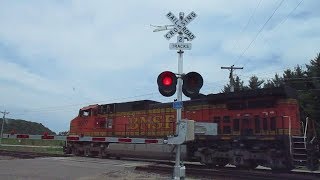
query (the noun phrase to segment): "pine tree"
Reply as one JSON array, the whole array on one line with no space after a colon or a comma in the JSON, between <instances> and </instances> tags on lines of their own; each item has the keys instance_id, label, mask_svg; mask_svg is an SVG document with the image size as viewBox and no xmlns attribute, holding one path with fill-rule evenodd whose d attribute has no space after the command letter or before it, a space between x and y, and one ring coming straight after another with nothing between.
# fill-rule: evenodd
<instances>
[{"instance_id":1,"label":"pine tree","mask_svg":"<svg viewBox=\"0 0 320 180\"><path fill-rule=\"evenodd\" d=\"M228 93L231 92L230 88L231 90L230 85L231 84L227 84L223 86L225 87L222 89L223 94L224 93Z\"/></svg>"},{"instance_id":2,"label":"pine tree","mask_svg":"<svg viewBox=\"0 0 320 180\"><path fill-rule=\"evenodd\" d=\"M277 74L276 73L274 79L272 79L273 82L275 87L280 87L284 85L284 81L282 77L281 77Z\"/></svg>"},{"instance_id":3,"label":"pine tree","mask_svg":"<svg viewBox=\"0 0 320 180\"><path fill-rule=\"evenodd\" d=\"M280 87L284 85L284 81L282 77L281 77L277 74L275 74L275 77L271 80L266 80L268 81L264 84L264 88L269 88Z\"/></svg>"},{"instance_id":4,"label":"pine tree","mask_svg":"<svg viewBox=\"0 0 320 180\"><path fill-rule=\"evenodd\" d=\"M292 72L290 69L285 70L283 75L286 86L287 85L295 89L300 90L306 90L307 86L306 85L305 80L307 77L306 71L303 70L301 66L297 65Z\"/></svg>"},{"instance_id":5,"label":"pine tree","mask_svg":"<svg viewBox=\"0 0 320 180\"><path fill-rule=\"evenodd\" d=\"M234 90L235 92L244 90L248 89L244 86L244 83L237 75L234 82ZM230 91L231 87L230 89L230 85L229 83L225 85L222 91L223 93L232 92Z\"/></svg>"},{"instance_id":6,"label":"pine tree","mask_svg":"<svg viewBox=\"0 0 320 180\"><path fill-rule=\"evenodd\" d=\"M256 89L260 89L262 84L264 83L264 80L259 80L257 76L253 75L255 76L250 77L248 88L249 86L249 89L254 89L252 90Z\"/></svg>"},{"instance_id":7,"label":"pine tree","mask_svg":"<svg viewBox=\"0 0 320 180\"><path fill-rule=\"evenodd\" d=\"M300 106L302 110L301 114L305 117L302 118L308 117L318 124L318 132L320 132L320 75L320 54L318 54L316 58L310 60L310 64L306 64L306 71L301 66L297 65L293 70L287 69L283 74L285 84L297 90Z\"/></svg>"},{"instance_id":8,"label":"pine tree","mask_svg":"<svg viewBox=\"0 0 320 180\"><path fill-rule=\"evenodd\" d=\"M311 81L312 85L315 89L320 89L320 53L319 53L316 58L310 61L310 65L306 65L307 70L306 73L309 78L310 78L310 83Z\"/></svg>"},{"instance_id":9,"label":"pine tree","mask_svg":"<svg viewBox=\"0 0 320 180\"><path fill-rule=\"evenodd\" d=\"M306 69L307 67L306 74L308 79L305 82L307 85L303 101L304 101L305 109L310 117L317 122L318 125L320 125L320 52L315 59L311 60L310 61L310 65L306 64Z\"/></svg>"},{"instance_id":10,"label":"pine tree","mask_svg":"<svg viewBox=\"0 0 320 180\"><path fill-rule=\"evenodd\" d=\"M236 76L234 88L235 92L243 90L245 90L244 82L240 80L241 79L237 76Z\"/></svg>"}]
</instances>

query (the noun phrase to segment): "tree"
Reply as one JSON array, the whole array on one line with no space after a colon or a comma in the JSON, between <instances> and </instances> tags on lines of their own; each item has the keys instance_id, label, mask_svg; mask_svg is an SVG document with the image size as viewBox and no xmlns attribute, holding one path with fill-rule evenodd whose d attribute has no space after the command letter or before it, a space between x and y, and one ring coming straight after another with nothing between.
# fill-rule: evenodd
<instances>
[{"instance_id":1,"label":"tree","mask_svg":"<svg viewBox=\"0 0 320 180\"><path fill-rule=\"evenodd\" d=\"M276 74L273 80L272 80L275 86L276 87L280 87L284 85L284 81L282 77L281 77L277 74Z\"/></svg>"},{"instance_id":2,"label":"tree","mask_svg":"<svg viewBox=\"0 0 320 180\"><path fill-rule=\"evenodd\" d=\"M277 74L275 74L275 77L271 80L266 80L268 81L264 84L264 88L269 88L280 87L284 85L284 81L282 77L281 77Z\"/></svg>"},{"instance_id":3,"label":"tree","mask_svg":"<svg viewBox=\"0 0 320 180\"><path fill-rule=\"evenodd\" d=\"M243 90L247 89L246 88L244 85L244 82L241 80L240 79L237 75L234 81L234 90L235 92ZM223 90L222 91L223 93L230 92L232 91L230 91L231 87L230 89L230 84L226 84L228 85L225 85Z\"/></svg>"},{"instance_id":4,"label":"tree","mask_svg":"<svg viewBox=\"0 0 320 180\"><path fill-rule=\"evenodd\" d=\"M320 89L320 52L315 59L311 60L310 61L310 65L306 65L307 70L306 71L307 76L310 78L310 82L311 82L313 87L316 89Z\"/></svg>"},{"instance_id":5,"label":"tree","mask_svg":"<svg viewBox=\"0 0 320 180\"><path fill-rule=\"evenodd\" d=\"M308 79L304 81L306 84L306 90L302 92L304 93L304 97L303 102L306 113L307 112L308 116L315 120L317 122L316 123L320 124L320 108L319 110L320 104L320 52L314 59L310 60L310 65L306 64L306 71L305 73Z\"/></svg>"},{"instance_id":6,"label":"tree","mask_svg":"<svg viewBox=\"0 0 320 180\"><path fill-rule=\"evenodd\" d=\"M255 76L250 77L248 88L249 86L249 89L255 90L253 89L260 89L262 84L264 83L264 80L259 80L258 77L254 75Z\"/></svg>"},{"instance_id":7,"label":"tree","mask_svg":"<svg viewBox=\"0 0 320 180\"><path fill-rule=\"evenodd\" d=\"M297 65L292 72L290 69L285 70L283 75L286 86L287 85L295 89L300 90L304 90L306 89L306 85L305 80L307 78L306 71L303 70L301 66Z\"/></svg>"},{"instance_id":8,"label":"tree","mask_svg":"<svg viewBox=\"0 0 320 180\"><path fill-rule=\"evenodd\" d=\"M231 90L230 85L231 84L227 84L225 85L224 86L224 87L222 91L223 93L227 93L231 92L230 88Z\"/></svg>"},{"instance_id":9,"label":"tree","mask_svg":"<svg viewBox=\"0 0 320 180\"><path fill-rule=\"evenodd\" d=\"M267 80L266 84L265 82L263 88L274 88L275 86L272 80Z\"/></svg>"},{"instance_id":10,"label":"tree","mask_svg":"<svg viewBox=\"0 0 320 180\"><path fill-rule=\"evenodd\" d=\"M240 91L245 89L244 82L240 80L240 79L237 75L235 80L234 87L235 92L236 91Z\"/></svg>"},{"instance_id":11,"label":"tree","mask_svg":"<svg viewBox=\"0 0 320 180\"><path fill-rule=\"evenodd\" d=\"M310 60L310 64L305 64L306 70L304 70L301 66L297 65L293 70L288 69L284 71L283 76L285 84L297 90L300 107L302 108L301 114L310 118L317 124L320 125L320 96L320 53L314 59ZM320 132L320 127L317 128L318 132ZM307 117L303 117L304 120Z\"/></svg>"},{"instance_id":12,"label":"tree","mask_svg":"<svg viewBox=\"0 0 320 180\"><path fill-rule=\"evenodd\" d=\"M45 133L52 134L56 134L48 128L44 126L40 123L32 122L24 120L16 119L11 119L7 118L5 123L4 124L4 133L8 133L9 135L12 131L13 132L21 134L41 134ZM2 122L1 120L0 124L1 126L1 122Z\"/></svg>"}]
</instances>

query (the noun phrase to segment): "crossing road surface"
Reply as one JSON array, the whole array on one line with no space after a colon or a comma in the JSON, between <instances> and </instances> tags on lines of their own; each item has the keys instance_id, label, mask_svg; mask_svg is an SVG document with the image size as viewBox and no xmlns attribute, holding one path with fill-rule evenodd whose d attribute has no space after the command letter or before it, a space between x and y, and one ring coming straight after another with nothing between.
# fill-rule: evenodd
<instances>
[{"instance_id":1,"label":"crossing road surface","mask_svg":"<svg viewBox=\"0 0 320 180\"><path fill-rule=\"evenodd\" d=\"M0 180L25 179L32 180L37 179L41 180L46 179L46 180L57 179L64 179L68 180L71 179L84 180L117 179L115 180L126 179L130 180L133 179L170 179L170 177L164 177L163 175L142 173L134 171L134 167L138 166L151 164L151 163L139 161L120 160L108 159L89 158L79 157L54 157L30 159L17 159L9 157L0 156Z\"/></svg>"}]
</instances>

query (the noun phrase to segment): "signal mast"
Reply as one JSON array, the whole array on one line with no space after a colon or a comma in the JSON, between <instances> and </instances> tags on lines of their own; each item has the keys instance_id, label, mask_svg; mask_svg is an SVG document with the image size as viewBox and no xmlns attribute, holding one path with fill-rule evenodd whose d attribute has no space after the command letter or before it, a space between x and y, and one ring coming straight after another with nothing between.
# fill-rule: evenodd
<instances>
[{"instance_id":1,"label":"signal mast","mask_svg":"<svg viewBox=\"0 0 320 180\"><path fill-rule=\"evenodd\" d=\"M176 135L179 136L179 125L182 118L181 114L183 105L182 100L182 93L189 98L199 96L199 92L203 84L203 78L199 73L195 72L190 72L185 75L183 72L183 56L184 50L191 50L191 43L185 43L184 40L192 41L196 36L185 26L197 17L196 13L192 11L192 12L185 17L183 12L179 12L179 19L171 12L167 13L166 16L173 24L173 25L156 26L150 25L157 28L152 31L155 32L167 30L169 31L163 36L169 41L175 34L178 34L177 39L177 43L169 43L169 50L177 50L178 56L178 73L174 73L169 71L164 71L158 76L157 81L159 91L163 96L168 97L173 96L177 90L177 101L173 102L173 108L177 110L177 116ZM176 146L176 155L173 178L178 180L185 177L185 166L180 162L180 158L181 144L177 143Z\"/></svg>"}]
</instances>

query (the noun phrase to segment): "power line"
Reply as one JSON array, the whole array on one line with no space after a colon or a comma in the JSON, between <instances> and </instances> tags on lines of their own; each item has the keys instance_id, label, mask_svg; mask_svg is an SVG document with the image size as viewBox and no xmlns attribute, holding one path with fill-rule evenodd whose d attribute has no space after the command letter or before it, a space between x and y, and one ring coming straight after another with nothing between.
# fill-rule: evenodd
<instances>
[{"instance_id":1,"label":"power line","mask_svg":"<svg viewBox=\"0 0 320 180\"><path fill-rule=\"evenodd\" d=\"M265 27L268 22L269 22L276 12L280 7L284 1L285 0L281 0L281 1L273 12L269 17L267 20L259 30L252 40L249 44L238 57L238 58L235 62L234 64L236 64L236 63L246 52L251 46L254 43L258 36L262 31Z\"/></svg>"},{"instance_id":2,"label":"power line","mask_svg":"<svg viewBox=\"0 0 320 180\"><path fill-rule=\"evenodd\" d=\"M258 75L266 74L270 75L272 73L276 73L273 75L278 74L279 76L283 76L283 75L286 70L290 70L297 67L296 66L296 65L291 66L293 67L286 66L288 67L278 69L278 70L271 71L261 72L254 74L253 75ZM247 75L239 75L239 77L244 78L248 78L252 76L252 75L246 74ZM269 76L267 77L259 77L262 78L270 78ZM319 77L313 77L312 78L316 79ZM289 79L293 79L295 78L291 78Z\"/></svg>"},{"instance_id":3,"label":"power line","mask_svg":"<svg viewBox=\"0 0 320 180\"><path fill-rule=\"evenodd\" d=\"M289 70L296 68L296 65L292 65L290 68L289 66L277 69L278 70L270 71L262 72L254 74L255 75L267 74L270 75L272 73L279 74L277 75L283 76L284 71ZM248 78L252 76L252 75L247 74L245 75L238 75L239 77L244 78ZM271 78L269 77L264 77L265 79L267 78Z\"/></svg>"},{"instance_id":4,"label":"power line","mask_svg":"<svg viewBox=\"0 0 320 180\"><path fill-rule=\"evenodd\" d=\"M273 71L269 72L271 71L261 72L254 74L255 75L261 75L266 74L270 75L272 73L276 73L276 74L280 73L284 73L282 72L288 68L283 68ZM238 75L239 77L246 78L247 77L248 78L252 76L253 75L246 74L248 75Z\"/></svg>"},{"instance_id":5,"label":"power line","mask_svg":"<svg viewBox=\"0 0 320 180\"><path fill-rule=\"evenodd\" d=\"M242 31L241 29L240 35L245 31L253 18L253 16L254 16L256 11L260 5L262 1L263 0L260 0L256 7L249 18L247 23L244 27L243 29L242 27ZM238 37L237 39L234 44L234 45L231 50L231 51L238 45L239 39Z\"/></svg>"},{"instance_id":6,"label":"power line","mask_svg":"<svg viewBox=\"0 0 320 180\"><path fill-rule=\"evenodd\" d=\"M268 77L270 76L264 77L259 76L259 75L263 74L267 74L270 75L272 73L276 73L272 75L278 74L280 79L281 78L282 78L283 75L280 74L285 72L284 71L288 69L295 68L295 66L293 67L287 67L279 69L275 71L269 72L271 71L262 72L254 74L248 75L250 74L244 75L238 75L238 76L242 81L246 82L251 77L254 75L258 76L260 78L258 79L261 79L266 81L271 79L274 77ZM220 81L216 81L218 82L222 81L221 79ZM218 83L221 84L222 86L222 83ZM209 87L208 84L207 86Z\"/></svg>"},{"instance_id":7,"label":"power line","mask_svg":"<svg viewBox=\"0 0 320 180\"><path fill-rule=\"evenodd\" d=\"M303 78L284 78L284 80L293 80L291 81L298 80L309 80L316 79L320 79L320 77L307 77Z\"/></svg>"},{"instance_id":8,"label":"power line","mask_svg":"<svg viewBox=\"0 0 320 180\"><path fill-rule=\"evenodd\" d=\"M281 25L285 22L286 22L286 21L292 14L302 3L304 0L302 0L294 7L296 8L293 8L281 22L276 25L275 25L273 29L277 29L275 28Z\"/></svg>"},{"instance_id":9,"label":"power line","mask_svg":"<svg viewBox=\"0 0 320 180\"><path fill-rule=\"evenodd\" d=\"M282 75L282 74L285 70L290 69L295 67L295 65L292 67L287 67L289 66L282 68L278 69L270 72L271 71L262 72L254 74L248 75L250 74L244 75L238 75L238 76L242 81L246 81L249 80L250 77L254 75L259 76L260 79L267 80L269 80L274 77L272 77L268 77L273 73L273 76L276 74L278 74L281 79ZM222 86L225 85L225 80L216 80L218 81L214 81L208 82L207 80L202 89L202 91L208 91L212 90L211 87L213 87L219 90L219 87L216 86L217 84ZM269 76L265 77L263 76L262 78L260 75L263 74L268 74Z\"/></svg>"},{"instance_id":10,"label":"power line","mask_svg":"<svg viewBox=\"0 0 320 180\"><path fill-rule=\"evenodd\" d=\"M98 104L106 102L107 101L102 101L98 102L95 102L79 104L67 105L61 106L57 106L52 109L45 108L47 109L32 110L26 111L25 109L25 112L13 114L17 116L24 115L32 113L40 114L43 113L52 113L60 111L69 112L71 112L75 110L73 109L67 109L65 108L70 108L74 106L82 106L90 104ZM117 100L122 99L122 100L125 99L133 98L142 96L151 95L151 94L153 95L156 93L150 93L148 94L142 95L129 97L123 98L114 98L114 100L117 99ZM165 101L166 100L162 95L161 97L159 93L159 95L157 95L161 101Z\"/></svg>"},{"instance_id":11,"label":"power line","mask_svg":"<svg viewBox=\"0 0 320 180\"><path fill-rule=\"evenodd\" d=\"M286 21L293 13L302 3L304 0L302 0L290 11L282 21L274 26L273 30L280 26L281 25L286 22ZM242 66L244 66L249 62L252 60L248 59L244 65ZM265 44L269 41L265 40L264 43Z\"/></svg>"},{"instance_id":12,"label":"power line","mask_svg":"<svg viewBox=\"0 0 320 180\"><path fill-rule=\"evenodd\" d=\"M116 98L106 100L102 101L91 102L87 102L76 104L63 105L59 106L54 106L42 108L36 108L26 111L22 113L14 114L17 115L23 115L29 113L45 112L49 112L62 111L60 110L66 111L65 107L66 108L70 107L81 106L90 104L94 104L105 103L107 101L112 101L128 99L140 97L146 96L153 95L156 93L154 92L146 94L145 94L133 96L128 97Z\"/></svg>"},{"instance_id":13,"label":"power line","mask_svg":"<svg viewBox=\"0 0 320 180\"><path fill-rule=\"evenodd\" d=\"M205 83L203 88L205 88L210 89L208 88L213 87L218 89L220 88L217 88L216 84L218 84L222 86L225 85L225 80L218 80L216 81L212 81L210 82L206 81L206 83ZM287 68L282 68L275 71L269 72L271 71L263 72L261 72L253 75L268 74L275 73L275 74L279 74L281 77L281 72L282 74L284 70L292 68L290 67L285 67ZM251 77L252 75L238 75L239 78L244 81L247 78ZM269 79L272 77L258 77L260 78L265 79Z\"/></svg>"}]
</instances>

